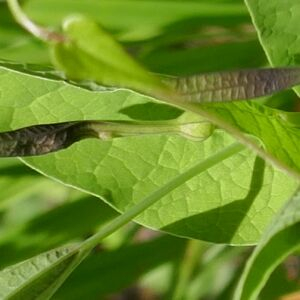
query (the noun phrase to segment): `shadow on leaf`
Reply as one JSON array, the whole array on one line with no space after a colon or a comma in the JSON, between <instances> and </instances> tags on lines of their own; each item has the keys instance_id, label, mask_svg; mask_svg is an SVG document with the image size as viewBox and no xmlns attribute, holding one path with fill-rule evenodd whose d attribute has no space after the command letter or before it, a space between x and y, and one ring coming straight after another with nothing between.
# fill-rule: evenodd
<instances>
[{"instance_id":1,"label":"shadow on leaf","mask_svg":"<svg viewBox=\"0 0 300 300\"><path fill-rule=\"evenodd\" d=\"M175 232L179 235L185 235L187 230L192 233L190 235L197 239L201 239L204 235L209 236L209 240L219 243L228 243L236 235L241 223L246 216L247 218L247 213L262 187L263 183L265 167L265 161L257 156L253 167L253 171L249 188L249 191L245 198L236 200L230 203L225 205L178 221L161 228L161 230L172 233ZM200 232L199 228L202 228Z\"/></svg>"}]
</instances>

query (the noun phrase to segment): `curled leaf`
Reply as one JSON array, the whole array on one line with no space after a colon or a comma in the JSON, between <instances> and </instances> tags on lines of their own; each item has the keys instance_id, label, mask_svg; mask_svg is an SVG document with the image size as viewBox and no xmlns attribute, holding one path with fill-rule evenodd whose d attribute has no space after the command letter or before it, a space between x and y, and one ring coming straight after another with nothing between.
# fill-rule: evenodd
<instances>
[{"instance_id":1,"label":"curled leaf","mask_svg":"<svg viewBox=\"0 0 300 300\"><path fill-rule=\"evenodd\" d=\"M75 123L68 122L68 123L55 124L51 125L42 125L32 126L8 132L0 133L0 156L4 157L23 156L31 156L44 154L62 149L67 147L76 141L73 128L74 130Z\"/></svg>"},{"instance_id":2,"label":"curled leaf","mask_svg":"<svg viewBox=\"0 0 300 300\"><path fill-rule=\"evenodd\" d=\"M189 76L190 77L173 78L165 79L166 83L170 85L181 95L183 100L189 102L203 103L208 102L223 102L237 100L245 100L270 95L277 92L294 86L300 84L300 68L270 68L266 69L256 69L209 73Z\"/></svg>"}]
</instances>

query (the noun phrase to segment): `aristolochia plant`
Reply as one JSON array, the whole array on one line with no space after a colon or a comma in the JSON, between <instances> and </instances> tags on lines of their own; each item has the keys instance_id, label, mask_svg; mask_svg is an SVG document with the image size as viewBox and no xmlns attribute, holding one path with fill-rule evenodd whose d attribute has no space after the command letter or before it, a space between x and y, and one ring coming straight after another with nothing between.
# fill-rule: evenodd
<instances>
[{"instance_id":1,"label":"aristolochia plant","mask_svg":"<svg viewBox=\"0 0 300 300\"><path fill-rule=\"evenodd\" d=\"M19 157L22 162L44 175L87 194L96 196L118 211L118 215L106 206L107 216L98 217L96 208L89 210L84 220L84 210L78 209L76 215L70 210L68 215L79 229L66 237L42 246L37 252L30 251L21 258L8 259L2 266L8 266L0 272L0 299L82 299L88 297L95 300L110 284L103 274L96 287L84 291L79 274L84 274L84 265L93 260L92 250L123 226L132 221L153 229L191 239L185 250L176 238L176 245L172 246L172 238L166 243L149 244L144 250L149 257L158 252L166 253L162 261L176 257L180 259L185 251L184 261L179 268L176 286L172 286L165 296L174 299L197 299L209 294L195 287L208 275L196 275L196 265L202 251L194 239L237 246L258 244L240 277L235 276L235 299L256 299L274 269L290 254L298 250L300 243L299 227L300 221L299 189L300 171L300 114L296 109L289 111L267 105L271 98L290 102L293 93L277 93L293 87L295 92L300 84L300 8L298 0L248 0L246 3L261 44L271 65L261 69L256 66L227 71L200 72L195 75L176 75L151 73L126 52L120 44L94 20L79 15L68 17L63 24L63 30L50 30L33 22L23 11L16 0L7 0L8 7L17 22L31 34L29 41L35 44L34 37L49 45L53 69L3 60L0 67L0 156L3 162L3 175L7 167L5 157ZM157 2L156 6L171 7L187 12L190 6L203 12L220 14L219 26L223 26L222 17L234 15L238 18L247 14L245 7L225 1L216 3L182 3L167 1ZM81 5L91 14L102 5L93 0L85 4L64 0L71 7ZM208 31L211 41L223 42L211 26L199 37L204 40ZM30 0L25 8L38 16L41 7ZM141 1L131 4L124 1L124 20L127 7L145 5L148 10L149 1ZM47 0L42 4L59 10L62 6L56 1ZM134 260L142 260L142 249L140 254L128 261L127 272L134 267ZM43 252L75 238L77 243ZM78 239L84 234L83 228L89 228L93 233L88 239ZM158 42L149 38L144 54ZM218 257L229 257L234 251L225 249ZM99 253L99 261L105 260L105 254ZM223 57L219 57L220 62L227 59L225 49ZM126 253L126 244L117 250ZM179 251L170 255L170 247ZM10 238L4 238L0 245L4 245ZM67 217L62 213L59 223ZM218 265L207 269L217 271ZM87 277L99 276L88 272ZM17 242L19 234L12 234ZM58 237L61 229L54 230ZM75 268L75 273L66 281ZM129 26L129 18L124 24Z\"/></svg>"}]
</instances>

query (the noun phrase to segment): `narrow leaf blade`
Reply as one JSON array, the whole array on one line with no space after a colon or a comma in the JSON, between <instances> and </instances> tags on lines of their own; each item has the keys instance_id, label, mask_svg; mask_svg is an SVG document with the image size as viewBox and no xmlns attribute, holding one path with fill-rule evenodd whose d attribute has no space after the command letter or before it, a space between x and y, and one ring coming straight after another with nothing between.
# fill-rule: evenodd
<instances>
[{"instance_id":1,"label":"narrow leaf blade","mask_svg":"<svg viewBox=\"0 0 300 300\"><path fill-rule=\"evenodd\" d=\"M0 295L1 299L22 299L26 300L33 299L49 299L56 290L60 284L64 281L66 276L75 268L82 259L82 257L75 246L68 246L52 250L20 263L9 267L0 272Z\"/></svg>"},{"instance_id":2,"label":"narrow leaf blade","mask_svg":"<svg viewBox=\"0 0 300 300\"><path fill-rule=\"evenodd\" d=\"M258 298L259 293L273 271L287 256L300 247L300 238L299 234L300 226L300 195L299 189L284 208L277 216L260 242L249 260L240 280L235 296L235 300L254 300Z\"/></svg>"}]
</instances>

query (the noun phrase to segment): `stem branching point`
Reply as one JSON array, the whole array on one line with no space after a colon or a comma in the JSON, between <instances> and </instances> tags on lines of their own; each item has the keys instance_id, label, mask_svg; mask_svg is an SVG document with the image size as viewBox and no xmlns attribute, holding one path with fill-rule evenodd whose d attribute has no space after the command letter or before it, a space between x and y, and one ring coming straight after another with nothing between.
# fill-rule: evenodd
<instances>
[{"instance_id":1,"label":"stem branching point","mask_svg":"<svg viewBox=\"0 0 300 300\"><path fill-rule=\"evenodd\" d=\"M66 37L63 35L57 32L52 31L47 28L41 26L32 21L24 12L19 4L18 0L7 0L7 3L10 10L17 23L19 23L23 28L29 32L34 36L44 41L49 42L62 42L66 41Z\"/></svg>"}]
</instances>

